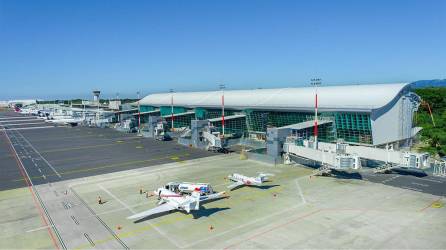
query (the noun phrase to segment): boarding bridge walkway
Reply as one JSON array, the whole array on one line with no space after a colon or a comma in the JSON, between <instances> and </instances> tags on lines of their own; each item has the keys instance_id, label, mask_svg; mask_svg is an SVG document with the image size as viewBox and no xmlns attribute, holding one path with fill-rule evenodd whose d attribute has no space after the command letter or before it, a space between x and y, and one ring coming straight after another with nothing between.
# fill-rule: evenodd
<instances>
[{"instance_id":1,"label":"boarding bridge walkway","mask_svg":"<svg viewBox=\"0 0 446 250\"><path fill-rule=\"evenodd\" d=\"M357 155L362 158L394 164L407 167L424 168L428 167L428 161L427 163L428 156L427 154L393 150L389 149L377 148L368 146L354 145L345 145L345 154L353 155ZM326 151L336 152L336 144L332 143L319 142L318 145L319 150Z\"/></svg>"},{"instance_id":2,"label":"boarding bridge walkway","mask_svg":"<svg viewBox=\"0 0 446 250\"><path fill-rule=\"evenodd\" d=\"M302 122L295 124L289 125L278 128L280 129L286 129L297 130L301 130L314 127L314 120L309 120L307 121ZM318 126L334 122L332 120L324 119L320 119L322 120L318 120Z\"/></svg>"},{"instance_id":3,"label":"boarding bridge walkway","mask_svg":"<svg viewBox=\"0 0 446 250\"><path fill-rule=\"evenodd\" d=\"M170 114L162 116L162 118L171 118L173 116L175 120L175 116L176 117L184 116L194 114L196 113L192 111L191 112L187 112L172 114L174 115Z\"/></svg>"},{"instance_id":4,"label":"boarding bridge walkway","mask_svg":"<svg viewBox=\"0 0 446 250\"><path fill-rule=\"evenodd\" d=\"M360 158L384 162L390 165L394 165L402 167L421 168L425 168L429 166L427 154L399 151L362 146L356 146L344 144L337 144L321 142L318 143L318 149L297 145L291 140L287 140L283 148L286 153L294 155L326 164L336 167L342 168L354 161L353 168L360 168ZM342 151L338 150L337 145L342 145Z\"/></svg>"}]
</instances>

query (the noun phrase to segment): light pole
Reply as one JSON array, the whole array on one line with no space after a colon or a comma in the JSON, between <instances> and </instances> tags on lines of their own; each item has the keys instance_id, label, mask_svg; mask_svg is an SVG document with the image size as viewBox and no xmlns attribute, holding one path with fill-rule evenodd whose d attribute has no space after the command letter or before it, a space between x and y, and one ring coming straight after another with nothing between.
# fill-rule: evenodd
<instances>
[{"instance_id":1,"label":"light pole","mask_svg":"<svg viewBox=\"0 0 446 250\"><path fill-rule=\"evenodd\" d=\"M174 93L173 89L170 89L169 91L171 94L171 130L174 131L174 113L173 98L173 93Z\"/></svg>"},{"instance_id":2,"label":"light pole","mask_svg":"<svg viewBox=\"0 0 446 250\"><path fill-rule=\"evenodd\" d=\"M224 138L225 135L225 117L224 100L224 92L225 86L224 84L220 84L219 87L221 91L221 98L222 114L222 134Z\"/></svg>"},{"instance_id":3,"label":"light pole","mask_svg":"<svg viewBox=\"0 0 446 250\"><path fill-rule=\"evenodd\" d=\"M315 78L311 79L311 86L312 84L315 88L315 110L314 129L314 148L317 149L318 149L318 96L317 89L320 84L321 86L321 79L319 78Z\"/></svg>"},{"instance_id":4,"label":"light pole","mask_svg":"<svg viewBox=\"0 0 446 250\"><path fill-rule=\"evenodd\" d=\"M138 133L140 133L140 122L141 124L140 115L140 91L137 91L137 95L138 103L137 101L138 106L137 104L138 112Z\"/></svg>"},{"instance_id":5,"label":"light pole","mask_svg":"<svg viewBox=\"0 0 446 250\"><path fill-rule=\"evenodd\" d=\"M119 110L119 105L120 105L118 101L119 99L119 94L117 91L116 96L116 104L118 108L118 112ZM117 118L118 123L120 123L120 113L118 113Z\"/></svg>"}]
</instances>

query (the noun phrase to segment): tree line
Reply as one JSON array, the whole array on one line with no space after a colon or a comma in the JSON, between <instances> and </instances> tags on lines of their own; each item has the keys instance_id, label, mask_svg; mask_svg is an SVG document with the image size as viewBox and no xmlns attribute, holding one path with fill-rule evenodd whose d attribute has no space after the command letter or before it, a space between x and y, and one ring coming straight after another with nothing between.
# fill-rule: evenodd
<instances>
[{"instance_id":1,"label":"tree line","mask_svg":"<svg viewBox=\"0 0 446 250\"><path fill-rule=\"evenodd\" d=\"M423 144L421 149L438 156L443 157L446 155L446 87L435 87L431 88L416 89L415 92L423 99L419 109L415 115L415 125L423 128L420 133ZM432 113L432 118L430 114L429 107Z\"/></svg>"}]
</instances>

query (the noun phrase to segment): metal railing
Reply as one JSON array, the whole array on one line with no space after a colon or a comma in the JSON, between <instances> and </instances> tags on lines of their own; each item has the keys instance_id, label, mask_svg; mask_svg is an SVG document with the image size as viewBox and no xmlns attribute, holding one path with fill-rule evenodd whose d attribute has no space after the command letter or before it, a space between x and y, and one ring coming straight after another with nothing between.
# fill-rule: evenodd
<instances>
[{"instance_id":1,"label":"metal railing","mask_svg":"<svg viewBox=\"0 0 446 250\"><path fill-rule=\"evenodd\" d=\"M446 161L435 161L433 164L433 175L435 176L442 177L446 177Z\"/></svg>"}]
</instances>

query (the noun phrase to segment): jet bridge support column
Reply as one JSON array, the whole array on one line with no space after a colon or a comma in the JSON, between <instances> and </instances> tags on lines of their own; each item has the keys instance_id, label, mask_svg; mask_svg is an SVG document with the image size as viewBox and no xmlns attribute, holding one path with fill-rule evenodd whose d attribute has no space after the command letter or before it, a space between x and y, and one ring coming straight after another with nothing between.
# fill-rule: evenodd
<instances>
[{"instance_id":1,"label":"jet bridge support column","mask_svg":"<svg viewBox=\"0 0 446 250\"><path fill-rule=\"evenodd\" d=\"M205 148L207 144L207 143L203 141L202 131L203 131L208 124L209 122L206 120L192 120L191 123L191 142L193 147L198 148Z\"/></svg>"},{"instance_id":2,"label":"jet bridge support column","mask_svg":"<svg viewBox=\"0 0 446 250\"><path fill-rule=\"evenodd\" d=\"M162 118L159 116L149 116L148 123L147 122L148 128L148 132L149 130L148 137L153 138L154 138L156 133L155 130L157 127L158 123L162 122Z\"/></svg>"},{"instance_id":3,"label":"jet bridge support column","mask_svg":"<svg viewBox=\"0 0 446 250\"><path fill-rule=\"evenodd\" d=\"M282 153L283 147L284 142L286 141L286 137L290 135L292 129L288 128L267 128L267 136L266 141L267 151L267 155L274 158L276 160L280 158Z\"/></svg>"}]
</instances>

